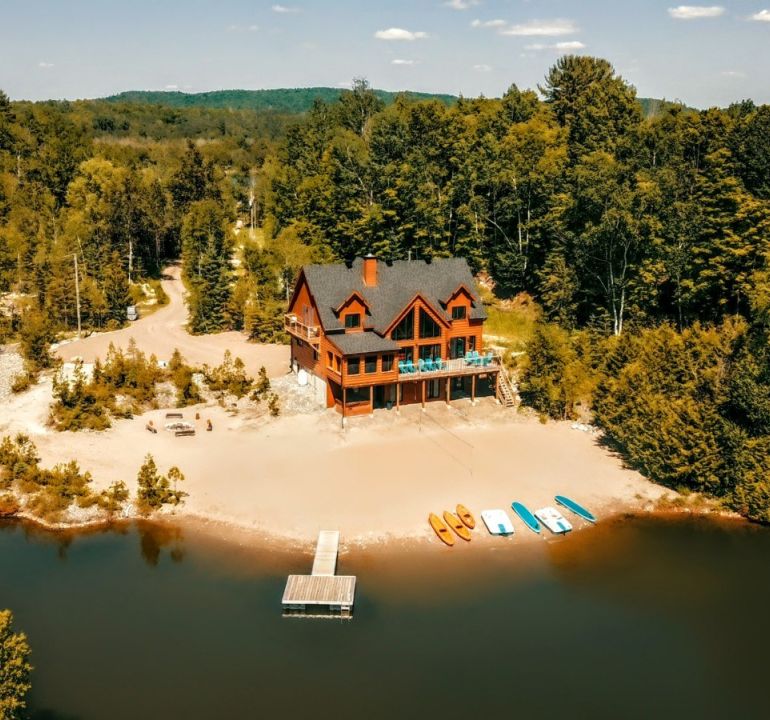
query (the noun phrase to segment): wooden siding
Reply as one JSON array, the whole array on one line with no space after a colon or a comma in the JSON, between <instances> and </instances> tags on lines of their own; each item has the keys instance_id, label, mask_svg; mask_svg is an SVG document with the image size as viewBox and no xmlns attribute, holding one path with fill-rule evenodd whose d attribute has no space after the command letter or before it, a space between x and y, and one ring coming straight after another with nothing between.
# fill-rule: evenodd
<instances>
[{"instance_id":1,"label":"wooden siding","mask_svg":"<svg viewBox=\"0 0 770 720\"><path fill-rule=\"evenodd\" d=\"M345 416L363 415L372 412L375 386L392 386L400 388L399 404L422 403L423 385L420 378L415 380L400 378L398 369L399 353L371 353L377 356L376 372L365 373L366 354L354 356L360 358L360 373L349 374L347 363L350 357L343 357L338 349L329 341L322 328L316 357L312 345L296 337L291 338L291 358L309 372L326 381L327 386L326 401L327 407L336 407L341 413L344 388L370 388L369 400L349 405L345 409ZM392 330L408 312L414 313L414 338L395 341L401 351L412 348L413 362L417 364L421 347L439 345L442 361L450 360L452 339L465 337L465 349L469 350L469 341L472 337L476 350L482 350L483 321L470 319L471 297L465 288L460 287L447 302L446 311L450 318L454 307L466 306L466 318L448 321L442 317L418 294L394 321L386 337L390 338ZM309 325L320 325L320 316L303 274L301 273L289 309L299 320ZM369 326L366 306L354 292L341 307L340 320L343 325L346 313L360 313L362 326L345 332L360 332ZM420 339L419 312L422 308L440 327L440 336ZM432 398L426 385L425 400L446 400L446 377L426 380L437 391ZM382 355L393 354L392 370L382 371ZM332 353L332 368L328 366L328 353Z\"/></svg>"},{"instance_id":2,"label":"wooden siding","mask_svg":"<svg viewBox=\"0 0 770 720\"><path fill-rule=\"evenodd\" d=\"M303 274L302 275L292 298L288 311L295 314L301 322L307 325L320 325L320 320L316 305L311 295L306 281Z\"/></svg>"},{"instance_id":3,"label":"wooden siding","mask_svg":"<svg viewBox=\"0 0 770 720\"><path fill-rule=\"evenodd\" d=\"M345 333L356 332L363 332L367 322L367 310L366 306L361 300L357 293L348 298L341 308L339 314L339 321L344 328L347 315L358 314L360 317L360 325L356 328L346 328Z\"/></svg>"}]
</instances>

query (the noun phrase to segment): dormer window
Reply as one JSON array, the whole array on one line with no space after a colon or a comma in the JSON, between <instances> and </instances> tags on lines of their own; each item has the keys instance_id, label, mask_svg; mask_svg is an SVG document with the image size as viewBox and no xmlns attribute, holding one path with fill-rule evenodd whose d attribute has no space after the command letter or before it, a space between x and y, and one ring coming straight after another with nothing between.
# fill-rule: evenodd
<instances>
[{"instance_id":1,"label":"dormer window","mask_svg":"<svg viewBox=\"0 0 770 720\"><path fill-rule=\"evenodd\" d=\"M452 320L466 320L467 307L462 305L452 307Z\"/></svg>"},{"instance_id":2,"label":"dormer window","mask_svg":"<svg viewBox=\"0 0 770 720\"><path fill-rule=\"evenodd\" d=\"M359 313L350 313L345 316L345 329L355 329L360 327L361 321L361 317Z\"/></svg>"}]
</instances>

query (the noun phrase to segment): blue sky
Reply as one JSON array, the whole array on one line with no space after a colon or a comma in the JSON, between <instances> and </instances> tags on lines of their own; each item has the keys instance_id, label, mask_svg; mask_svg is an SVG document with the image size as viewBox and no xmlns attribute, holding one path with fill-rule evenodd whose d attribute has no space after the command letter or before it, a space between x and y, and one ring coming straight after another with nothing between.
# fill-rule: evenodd
<instances>
[{"instance_id":1,"label":"blue sky","mask_svg":"<svg viewBox=\"0 0 770 720\"><path fill-rule=\"evenodd\" d=\"M511 83L534 88L557 57L565 52L589 53L609 59L623 76L636 86L640 95L678 99L701 108L747 98L770 104L770 0L736 0L689 6L658 0L410 0L283 0L282 4L249 0L0 0L0 87L15 99L98 97L129 89L177 89L192 92L217 89L348 85L352 77L364 76L377 88L499 96Z\"/></svg>"}]
</instances>

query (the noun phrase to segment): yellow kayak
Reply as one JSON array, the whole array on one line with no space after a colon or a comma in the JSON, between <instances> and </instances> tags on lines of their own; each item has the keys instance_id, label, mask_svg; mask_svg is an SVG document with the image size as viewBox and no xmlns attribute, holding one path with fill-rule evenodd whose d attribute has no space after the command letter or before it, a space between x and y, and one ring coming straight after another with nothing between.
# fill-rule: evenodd
<instances>
[{"instance_id":1,"label":"yellow kayak","mask_svg":"<svg viewBox=\"0 0 770 720\"><path fill-rule=\"evenodd\" d=\"M464 524L464 525L470 529L474 529L476 524L475 518L469 510L462 504L458 504L456 507L456 511L457 515L461 520Z\"/></svg>"},{"instance_id":2,"label":"yellow kayak","mask_svg":"<svg viewBox=\"0 0 770 720\"><path fill-rule=\"evenodd\" d=\"M449 546L454 546L455 540L449 529L439 517L432 512L429 516L429 522L431 526L436 533L440 540Z\"/></svg>"},{"instance_id":3,"label":"yellow kayak","mask_svg":"<svg viewBox=\"0 0 770 720\"><path fill-rule=\"evenodd\" d=\"M446 510L443 514L444 521L453 529L458 536L464 540L469 541L472 539L468 529L457 516Z\"/></svg>"}]
</instances>

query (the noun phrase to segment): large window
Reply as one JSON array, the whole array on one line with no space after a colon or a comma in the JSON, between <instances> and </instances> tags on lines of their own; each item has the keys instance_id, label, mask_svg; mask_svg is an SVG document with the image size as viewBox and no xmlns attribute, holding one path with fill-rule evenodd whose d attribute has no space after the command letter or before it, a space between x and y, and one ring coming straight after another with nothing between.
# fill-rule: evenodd
<instances>
[{"instance_id":1,"label":"large window","mask_svg":"<svg viewBox=\"0 0 770 720\"><path fill-rule=\"evenodd\" d=\"M348 375L355 375L360 374L360 357L354 357L347 360L347 369Z\"/></svg>"},{"instance_id":2,"label":"large window","mask_svg":"<svg viewBox=\"0 0 770 720\"><path fill-rule=\"evenodd\" d=\"M334 356L332 352L328 350L327 355L327 366L329 369L333 369L333 364Z\"/></svg>"},{"instance_id":3,"label":"large window","mask_svg":"<svg viewBox=\"0 0 770 720\"><path fill-rule=\"evenodd\" d=\"M434 345L426 345L420 346L419 351L419 358L423 360L430 359L441 358L441 344L436 344Z\"/></svg>"},{"instance_id":4,"label":"large window","mask_svg":"<svg viewBox=\"0 0 770 720\"><path fill-rule=\"evenodd\" d=\"M471 352L476 350L476 337L471 335L468 339L468 348Z\"/></svg>"},{"instance_id":5,"label":"large window","mask_svg":"<svg viewBox=\"0 0 770 720\"><path fill-rule=\"evenodd\" d=\"M462 305L460 306L456 306L452 308L452 320L462 320L466 319L466 306Z\"/></svg>"},{"instance_id":6,"label":"large window","mask_svg":"<svg viewBox=\"0 0 770 720\"><path fill-rule=\"evenodd\" d=\"M370 387L362 387L360 388L348 388L346 391L346 399L348 405L353 404L368 403L370 400Z\"/></svg>"},{"instance_id":7,"label":"large window","mask_svg":"<svg viewBox=\"0 0 770 720\"><path fill-rule=\"evenodd\" d=\"M369 374L377 372L377 355L367 355L365 358L365 373Z\"/></svg>"},{"instance_id":8,"label":"large window","mask_svg":"<svg viewBox=\"0 0 770 720\"><path fill-rule=\"evenodd\" d=\"M441 328L425 310L421 308L420 311L420 315L419 328L420 338L428 338L439 337L441 334Z\"/></svg>"},{"instance_id":9,"label":"large window","mask_svg":"<svg viewBox=\"0 0 770 720\"><path fill-rule=\"evenodd\" d=\"M360 327L360 313L350 313L345 316L345 325L346 329L352 329Z\"/></svg>"},{"instance_id":10,"label":"large window","mask_svg":"<svg viewBox=\"0 0 770 720\"><path fill-rule=\"evenodd\" d=\"M413 339L414 335L414 314L411 310L398 324L393 331L391 336L393 340L406 340Z\"/></svg>"},{"instance_id":11,"label":"large window","mask_svg":"<svg viewBox=\"0 0 770 720\"><path fill-rule=\"evenodd\" d=\"M392 354L386 354L382 356L382 371L387 372L392 370L394 357Z\"/></svg>"}]
</instances>

